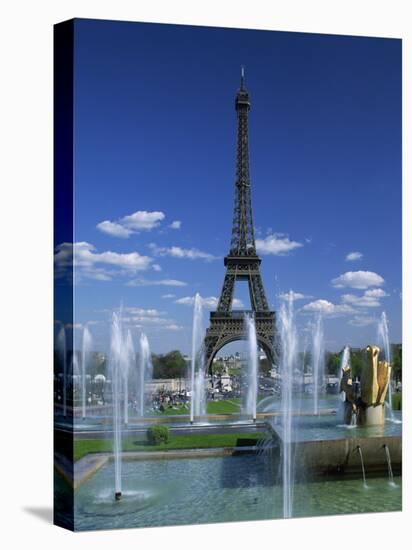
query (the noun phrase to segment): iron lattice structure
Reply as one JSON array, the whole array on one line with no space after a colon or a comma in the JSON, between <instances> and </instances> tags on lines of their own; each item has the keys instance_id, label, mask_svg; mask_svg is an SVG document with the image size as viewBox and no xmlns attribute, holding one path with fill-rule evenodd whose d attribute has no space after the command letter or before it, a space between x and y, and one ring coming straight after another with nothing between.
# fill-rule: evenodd
<instances>
[{"instance_id":1,"label":"iron lattice structure","mask_svg":"<svg viewBox=\"0 0 412 550\"><path fill-rule=\"evenodd\" d=\"M245 339L244 313L254 314L258 344L264 351L270 362L274 364L275 354L275 329L276 319L275 312L269 309L260 272L261 259L256 252L252 208L249 163L248 128L248 115L250 108L249 94L244 85L244 73L242 68L240 88L237 93L235 103L237 115L237 155L234 210L229 254L224 259L226 271L217 310L210 313L210 325L207 330L204 343L206 365L209 372L216 353L225 345L231 342ZM252 311L233 311L232 307L235 285L238 280L247 280Z\"/></svg>"}]
</instances>

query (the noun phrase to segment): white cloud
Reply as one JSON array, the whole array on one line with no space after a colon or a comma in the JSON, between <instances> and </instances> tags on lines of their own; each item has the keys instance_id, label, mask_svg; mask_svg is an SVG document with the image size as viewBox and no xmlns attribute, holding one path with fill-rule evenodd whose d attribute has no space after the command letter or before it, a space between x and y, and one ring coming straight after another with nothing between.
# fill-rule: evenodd
<instances>
[{"instance_id":1,"label":"white cloud","mask_svg":"<svg viewBox=\"0 0 412 550\"><path fill-rule=\"evenodd\" d=\"M294 292L292 289L291 291L283 293L282 293L278 295L279 299L287 301L291 296L293 301L312 298L312 296L306 295L303 294L298 292Z\"/></svg>"},{"instance_id":2,"label":"white cloud","mask_svg":"<svg viewBox=\"0 0 412 550\"><path fill-rule=\"evenodd\" d=\"M378 288L376 289L372 289L365 291L364 296L369 297L378 298L387 297L390 295L383 290L383 289Z\"/></svg>"},{"instance_id":3,"label":"white cloud","mask_svg":"<svg viewBox=\"0 0 412 550\"><path fill-rule=\"evenodd\" d=\"M361 307L381 307L380 299L389 295L382 289L370 289L365 291L363 295L359 296L352 294L344 294L341 298L344 303L350 304L354 306Z\"/></svg>"},{"instance_id":4,"label":"white cloud","mask_svg":"<svg viewBox=\"0 0 412 550\"><path fill-rule=\"evenodd\" d=\"M160 211L154 211L150 212L146 211L137 211L132 214L125 216L119 222L131 229L135 231L145 230L149 231L159 226L161 221L165 218L165 214Z\"/></svg>"},{"instance_id":5,"label":"white cloud","mask_svg":"<svg viewBox=\"0 0 412 550\"><path fill-rule=\"evenodd\" d=\"M347 254L345 260L348 261L354 261L359 260L363 258L363 254L361 252L355 251Z\"/></svg>"},{"instance_id":6,"label":"white cloud","mask_svg":"<svg viewBox=\"0 0 412 550\"><path fill-rule=\"evenodd\" d=\"M219 258L207 253L199 250L195 248L187 249L182 248L177 246L165 247L159 247L152 242L149 246L154 254L158 256L166 256L183 259L201 259L207 261L211 261Z\"/></svg>"},{"instance_id":7,"label":"white cloud","mask_svg":"<svg viewBox=\"0 0 412 550\"><path fill-rule=\"evenodd\" d=\"M146 211L137 211L133 213L125 216L116 221L105 220L96 225L97 229L109 235L123 238L127 238L134 233L141 231L149 231L159 226L165 217L164 213L160 211L154 211L150 212Z\"/></svg>"},{"instance_id":8,"label":"white cloud","mask_svg":"<svg viewBox=\"0 0 412 550\"><path fill-rule=\"evenodd\" d=\"M219 298L212 296L208 297L200 297L202 306L208 309L216 309L218 302ZM175 303L182 305L186 305L191 306L194 304L194 296L187 296L176 300ZM233 301L232 306L239 309L245 307L241 300L234 298Z\"/></svg>"},{"instance_id":9,"label":"white cloud","mask_svg":"<svg viewBox=\"0 0 412 550\"><path fill-rule=\"evenodd\" d=\"M162 295L162 298L165 299L171 299L176 297L176 295L174 294L168 293L170 294L166 294Z\"/></svg>"},{"instance_id":10,"label":"white cloud","mask_svg":"<svg viewBox=\"0 0 412 550\"><path fill-rule=\"evenodd\" d=\"M153 264L153 266L152 266L154 270L154 271L158 272L162 271L162 269L160 265L158 264Z\"/></svg>"},{"instance_id":11,"label":"white cloud","mask_svg":"<svg viewBox=\"0 0 412 550\"><path fill-rule=\"evenodd\" d=\"M136 316L124 317L123 320L125 323L133 324L138 324L142 326L147 325L165 325L170 323L171 319L166 319L162 317L158 317L144 316L134 315Z\"/></svg>"},{"instance_id":12,"label":"white cloud","mask_svg":"<svg viewBox=\"0 0 412 550\"><path fill-rule=\"evenodd\" d=\"M366 289L372 286L382 286L385 282L383 278L375 272L367 271L357 271L355 272L349 271L332 280L332 285L337 288L348 287L358 289Z\"/></svg>"},{"instance_id":13,"label":"white cloud","mask_svg":"<svg viewBox=\"0 0 412 550\"><path fill-rule=\"evenodd\" d=\"M279 233L274 233L267 236L263 239L256 239L256 250L262 254L283 255L287 254L294 249L299 248L303 246L303 244L296 241L291 241L287 235Z\"/></svg>"},{"instance_id":14,"label":"white cloud","mask_svg":"<svg viewBox=\"0 0 412 550\"><path fill-rule=\"evenodd\" d=\"M163 286L182 287L187 286L187 283L179 280L172 279L150 280L140 278L128 282L126 286Z\"/></svg>"},{"instance_id":15,"label":"white cloud","mask_svg":"<svg viewBox=\"0 0 412 550\"><path fill-rule=\"evenodd\" d=\"M183 330L184 327L176 324L174 323L172 323L167 325L163 328L166 330L175 331Z\"/></svg>"},{"instance_id":16,"label":"white cloud","mask_svg":"<svg viewBox=\"0 0 412 550\"><path fill-rule=\"evenodd\" d=\"M77 279L88 278L99 280L111 280L115 275L124 274L131 274L148 269L152 261L150 257L141 255L137 252L125 253L120 253L108 251L98 253L92 244L85 242L70 243L66 242L57 246L55 252L55 258L56 272L57 276L62 276L70 271L71 266L74 266L75 275Z\"/></svg>"},{"instance_id":17,"label":"white cloud","mask_svg":"<svg viewBox=\"0 0 412 550\"><path fill-rule=\"evenodd\" d=\"M176 300L175 303L182 305L186 305L190 306L194 304L194 297L192 296L185 296L187 297L183 297ZM203 298L202 301L202 305L204 305L203 302Z\"/></svg>"},{"instance_id":18,"label":"white cloud","mask_svg":"<svg viewBox=\"0 0 412 550\"><path fill-rule=\"evenodd\" d=\"M323 314L323 315L331 317L350 314L355 313L355 310L350 306L346 304L335 304L326 300L322 299L318 299L303 306L302 311L305 312L310 312L314 313L318 312Z\"/></svg>"},{"instance_id":19,"label":"white cloud","mask_svg":"<svg viewBox=\"0 0 412 550\"><path fill-rule=\"evenodd\" d=\"M164 314L164 312L162 312L156 309L146 309L138 307L125 307L124 309L123 307L123 312L129 315L135 316L154 317L158 317Z\"/></svg>"},{"instance_id":20,"label":"white cloud","mask_svg":"<svg viewBox=\"0 0 412 550\"><path fill-rule=\"evenodd\" d=\"M95 226L102 232L114 236L124 238L128 238L132 233L132 231L118 223L109 221L110 220L106 220L101 222Z\"/></svg>"},{"instance_id":21,"label":"white cloud","mask_svg":"<svg viewBox=\"0 0 412 550\"><path fill-rule=\"evenodd\" d=\"M353 318L348 321L348 324L359 327L362 327L374 324L377 322L376 318L367 316L361 316L355 315Z\"/></svg>"},{"instance_id":22,"label":"white cloud","mask_svg":"<svg viewBox=\"0 0 412 550\"><path fill-rule=\"evenodd\" d=\"M174 331L178 331L183 329L183 327L177 324L175 320L164 317L165 312L154 309L147 309L136 307L128 307L123 309L123 322L127 325L148 330L152 329Z\"/></svg>"},{"instance_id":23,"label":"white cloud","mask_svg":"<svg viewBox=\"0 0 412 550\"><path fill-rule=\"evenodd\" d=\"M168 226L172 229L180 229L182 224L183 223L179 220L175 220Z\"/></svg>"}]
</instances>

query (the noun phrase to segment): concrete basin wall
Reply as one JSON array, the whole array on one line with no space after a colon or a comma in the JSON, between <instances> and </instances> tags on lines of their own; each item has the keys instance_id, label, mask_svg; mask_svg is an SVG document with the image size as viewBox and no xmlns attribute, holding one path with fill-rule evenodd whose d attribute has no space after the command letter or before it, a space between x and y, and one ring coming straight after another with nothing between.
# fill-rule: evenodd
<instances>
[{"instance_id":1,"label":"concrete basin wall","mask_svg":"<svg viewBox=\"0 0 412 550\"><path fill-rule=\"evenodd\" d=\"M400 436L383 437L356 438L333 440L307 441L292 443L293 448L292 452L295 460L295 471L298 478L300 473L304 476L312 474L322 475L329 474L340 474L361 473L362 469L359 448L361 449L366 473L388 472L388 467L384 444L389 448L393 471L400 474L402 461L402 441ZM278 439L278 443L281 448L281 439L276 433L274 437Z\"/></svg>"}]
</instances>

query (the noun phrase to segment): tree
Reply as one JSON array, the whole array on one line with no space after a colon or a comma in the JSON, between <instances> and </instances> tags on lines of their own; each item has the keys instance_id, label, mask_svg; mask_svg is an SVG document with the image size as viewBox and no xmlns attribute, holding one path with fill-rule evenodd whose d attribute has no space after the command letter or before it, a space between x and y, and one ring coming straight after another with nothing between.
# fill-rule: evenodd
<instances>
[{"instance_id":1,"label":"tree","mask_svg":"<svg viewBox=\"0 0 412 550\"><path fill-rule=\"evenodd\" d=\"M213 374L218 375L218 376L224 374L225 370L225 366L224 362L222 358L218 358L215 362L213 362L212 368Z\"/></svg>"},{"instance_id":2,"label":"tree","mask_svg":"<svg viewBox=\"0 0 412 550\"><path fill-rule=\"evenodd\" d=\"M361 376L362 370L367 364L365 351L360 350L356 350L352 349L351 352L350 363L352 375L353 378Z\"/></svg>"},{"instance_id":3,"label":"tree","mask_svg":"<svg viewBox=\"0 0 412 550\"><path fill-rule=\"evenodd\" d=\"M326 372L330 375L338 375L339 373L340 366L341 360L340 355L337 353L330 352L326 352L325 357Z\"/></svg>"},{"instance_id":4,"label":"tree","mask_svg":"<svg viewBox=\"0 0 412 550\"><path fill-rule=\"evenodd\" d=\"M163 355L152 354L153 372L153 378L159 379L162 378L181 378L186 376L186 363L182 355L178 350L175 350Z\"/></svg>"},{"instance_id":5,"label":"tree","mask_svg":"<svg viewBox=\"0 0 412 550\"><path fill-rule=\"evenodd\" d=\"M393 344L391 352L392 356L392 379L398 381L402 381L402 344Z\"/></svg>"},{"instance_id":6,"label":"tree","mask_svg":"<svg viewBox=\"0 0 412 550\"><path fill-rule=\"evenodd\" d=\"M260 368L260 373L266 377L269 376L271 368L271 365L267 358L266 357L260 360L259 370Z\"/></svg>"}]
</instances>

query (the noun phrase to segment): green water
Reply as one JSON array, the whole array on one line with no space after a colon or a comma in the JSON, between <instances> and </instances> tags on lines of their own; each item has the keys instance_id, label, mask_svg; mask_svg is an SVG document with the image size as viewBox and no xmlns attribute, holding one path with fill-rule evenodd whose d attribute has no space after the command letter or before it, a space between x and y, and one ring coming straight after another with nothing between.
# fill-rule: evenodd
<instances>
[{"instance_id":1,"label":"green water","mask_svg":"<svg viewBox=\"0 0 412 550\"><path fill-rule=\"evenodd\" d=\"M119 502L113 501L114 471L113 464L108 464L75 491L75 530L87 530L221 522L283 518L282 497L282 488L279 482L279 472L268 456L247 455L226 457L165 460L131 461L123 463L123 499ZM401 478L395 476L395 484L391 485L386 477L367 479L367 489L361 479L316 481L296 484L294 488L293 516L298 517L371 512L394 511L401 509Z\"/></svg>"}]
</instances>

